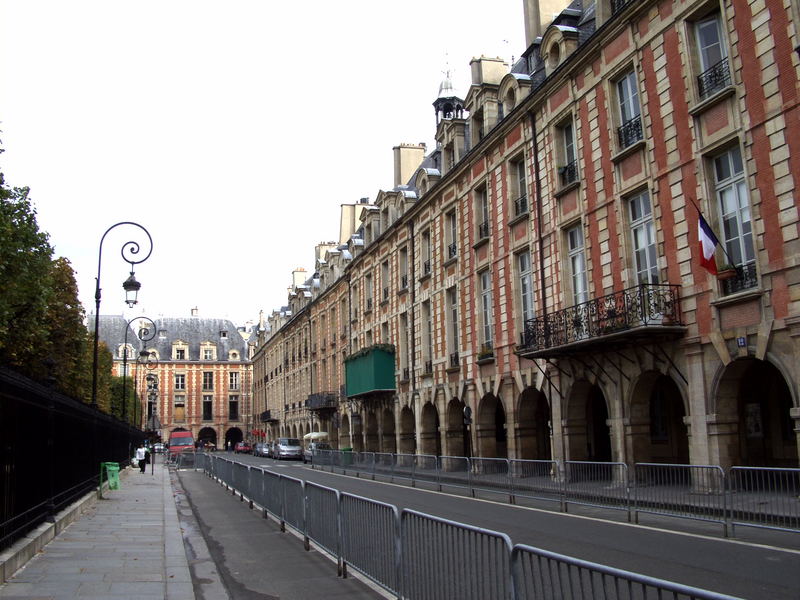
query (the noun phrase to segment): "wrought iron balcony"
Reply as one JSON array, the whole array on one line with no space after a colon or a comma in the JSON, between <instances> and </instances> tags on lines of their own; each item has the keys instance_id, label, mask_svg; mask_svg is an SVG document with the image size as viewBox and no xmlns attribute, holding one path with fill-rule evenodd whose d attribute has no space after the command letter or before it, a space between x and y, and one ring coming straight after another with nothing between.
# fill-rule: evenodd
<instances>
[{"instance_id":1,"label":"wrought iron balcony","mask_svg":"<svg viewBox=\"0 0 800 600\"><path fill-rule=\"evenodd\" d=\"M305 402L305 408L312 411L331 410L336 410L338 403L338 394L334 391L325 391L323 392L313 393L308 396Z\"/></svg>"},{"instance_id":2,"label":"wrought iron balcony","mask_svg":"<svg viewBox=\"0 0 800 600\"><path fill-rule=\"evenodd\" d=\"M480 361L492 359L494 358L493 342L488 341L483 343L477 355L477 360Z\"/></svg>"},{"instance_id":3,"label":"wrought iron balcony","mask_svg":"<svg viewBox=\"0 0 800 600\"><path fill-rule=\"evenodd\" d=\"M456 258L457 254L457 246L456 242L454 242L448 245L448 259Z\"/></svg>"},{"instance_id":4,"label":"wrought iron balcony","mask_svg":"<svg viewBox=\"0 0 800 600\"><path fill-rule=\"evenodd\" d=\"M731 85L731 78L728 60L729 59L725 58L714 65L698 76L698 86L700 98L703 99L724 88Z\"/></svg>"},{"instance_id":5,"label":"wrought iron balcony","mask_svg":"<svg viewBox=\"0 0 800 600\"><path fill-rule=\"evenodd\" d=\"M384 301L388 301L389 297L389 287L384 287L382 290L383 297L382 295L383 302Z\"/></svg>"},{"instance_id":6,"label":"wrought iron balcony","mask_svg":"<svg viewBox=\"0 0 800 600\"><path fill-rule=\"evenodd\" d=\"M629 338L651 338L662 335L674 337L683 335L684 329L681 319L679 295L679 286L664 284L641 284L621 291L613 293L539 317L527 320L518 352L521 356L532 358L556 356L585 351L590 346L606 344L611 340L630 342Z\"/></svg>"},{"instance_id":7,"label":"wrought iron balcony","mask_svg":"<svg viewBox=\"0 0 800 600\"><path fill-rule=\"evenodd\" d=\"M731 278L720 281L723 295L729 295L758 286L756 264L753 262L743 265L735 266L736 276Z\"/></svg>"},{"instance_id":8,"label":"wrought iron balcony","mask_svg":"<svg viewBox=\"0 0 800 600\"><path fill-rule=\"evenodd\" d=\"M410 377L410 368L406 367L402 369L402 381L409 381Z\"/></svg>"},{"instance_id":9,"label":"wrought iron balcony","mask_svg":"<svg viewBox=\"0 0 800 600\"><path fill-rule=\"evenodd\" d=\"M271 412L270 410L266 410L261 413L260 412L259 418L260 422L267 423L272 422L276 422L279 420L276 418L272 417Z\"/></svg>"},{"instance_id":10,"label":"wrought iron balcony","mask_svg":"<svg viewBox=\"0 0 800 600\"><path fill-rule=\"evenodd\" d=\"M366 306L365 310L367 311L371 311L373 307L373 299L371 298L367 298L366 301Z\"/></svg>"},{"instance_id":11,"label":"wrought iron balcony","mask_svg":"<svg viewBox=\"0 0 800 600\"><path fill-rule=\"evenodd\" d=\"M423 261L423 275L427 275L431 273L431 261L430 259Z\"/></svg>"},{"instance_id":12,"label":"wrought iron balcony","mask_svg":"<svg viewBox=\"0 0 800 600\"><path fill-rule=\"evenodd\" d=\"M401 274L401 289L405 289L404 290L408 288L408 276L407 274L403 274L402 276Z\"/></svg>"},{"instance_id":13,"label":"wrought iron balcony","mask_svg":"<svg viewBox=\"0 0 800 600\"><path fill-rule=\"evenodd\" d=\"M619 146L623 149L643 139L643 133L641 115L637 115L618 128Z\"/></svg>"},{"instance_id":14,"label":"wrought iron balcony","mask_svg":"<svg viewBox=\"0 0 800 600\"><path fill-rule=\"evenodd\" d=\"M456 352L455 353L451 353L449 356L449 362L450 368L456 368L460 366L459 361L459 354L460 353Z\"/></svg>"},{"instance_id":15,"label":"wrought iron balcony","mask_svg":"<svg viewBox=\"0 0 800 600\"><path fill-rule=\"evenodd\" d=\"M424 364L424 374L429 375L433 373L432 360L426 360Z\"/></svg>"},{"instance_id":16,"label":"wrought iron balcony","mask_svg":"<svg viewBox=\"0 0 800 600\"><path fill-rule=\"evenodd\" d=\"M577 161L573 161L566 165L559 168L560 183L562 187L566 186L576 181L578 177Z\"/></svg>"},{"instance_id":17,"label":"wrought iron balcony","mask_svg":"<svg viewBox=\"0 0 800 600\"><path fill-rule=\"evenodd\" d=\"M528 195L524 194L518 198L514 200L514 207L515 217L518 217L528 212L528 207L527 196Z\"/></svg>"},{"instance_id":18,"label":"wrought iron balcony","mask_svg":"<svg viewBox=\"0 0 800 600\"><path fill-rule=\"evenodd\" d=\"M489 237L489 221L485 221L480 223L478 227L478 239L481 240Z\"/></svg>"}]
</instances>

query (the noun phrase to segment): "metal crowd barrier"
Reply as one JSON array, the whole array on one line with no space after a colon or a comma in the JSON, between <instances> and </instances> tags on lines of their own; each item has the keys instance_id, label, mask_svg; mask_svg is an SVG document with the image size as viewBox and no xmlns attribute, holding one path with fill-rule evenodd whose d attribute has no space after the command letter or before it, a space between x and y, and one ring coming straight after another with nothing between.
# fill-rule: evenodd
<instances>
[{"instance_id":1,"label":"metal crowd barrier","mask_svg":"<svg viewBox=\"0 0 800 600\"><path fill-rule=\"evenodd\" d=\"M440 490L446 487L465 490L474 497L477 491L506 495L512 504L521 499L558 503L561 511L566 512L570 504L625 511L629 521L638 521L641 513L662 515L720 523L726 536L737 526L763 527L788 531L800 531L800 469L732 467L726 472L716 465L685 465L654 463L637 463L630 468L622 462L550 461L376 453L351 453L331 450L314 456L312 467L355 472L360 476L385 477L391 481L407 479L413 488L419 483L432 483Z\"/></svg>"},{"instance_id":2,"label":"metal crowd barrier","mask_svg":"<svg viewBox=\"0 0 800 600\"><path fill-rule=\"evenodd\" d=\"M337 559L340 575L346 576L349 565L388 591L405 600L498 598L504 600L542 599L609 600L685 599L690 600L737 600L732 597L637 574L523 545L513 546L507 535L408 510L399 511L395 506L278 474L257 467L241 470L228 458L210 457L201 463L205 472L230 488L238 481L255 496L247 498L252 502L263 499L262 508L298 530L304 537L307 550L309 539Z\"/></svg>"}]
</instances>

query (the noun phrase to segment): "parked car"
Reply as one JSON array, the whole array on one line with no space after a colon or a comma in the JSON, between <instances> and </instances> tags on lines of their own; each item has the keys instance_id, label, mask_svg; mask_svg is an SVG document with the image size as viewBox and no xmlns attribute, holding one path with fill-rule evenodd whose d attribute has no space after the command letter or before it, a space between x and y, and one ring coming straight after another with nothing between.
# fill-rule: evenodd
<instances>
[{"instance_id":1,"label":"parked car","mask_svg":"<svg viewBox=\"0 0 800 600\"><path fill-rule=\"evenodd\" d=\"M329 443L325 442L310 442L304 451L303 458L303 463L311 462L314 455L317 451L322 450L333 450Z\"/></svg>"},{"instance_id":2,"label":"parked car","mask_svg":"<svg viewBox=\"0 0 800 600\"><path fill-rule=\"evenodd\" d=\"M278 439L273 450L273 458L280 460L285 459L283 458L301 460L303 456L303 450L299 439L295 438L278 438Z\"/></svg>"},{"instance_id":3,"label":"parked car","mask_svg":"<svg viewBox=\"0 0 800 600\"><path fill-rule=\"evenodd\" d=\"M165 447L163 443L158 442L153 445L153 448L156 453L162 453L165 451Z\"/></svg>"},{"instance_id":4,"label":"parked car","mask_svg":"<svg viewBox=\"0 0 800 600\"><path fill-rule=\"evenodd\" d=\"M237 443L234 449L234 453L246 453L248 454L252 452L252 447L250 443L246 441L242 441Z\"/></svg>"},{"instance_id":5,"label":"parked car","mask_svg":"<svg viewBox=\"0 0 800 600\"><path fill-rule=\"evenodd\" d=\"M268 457L269 455L269 445L266 443L256 443L254 447L253 453L255 456Z\"/></svg>"}]
</instances>

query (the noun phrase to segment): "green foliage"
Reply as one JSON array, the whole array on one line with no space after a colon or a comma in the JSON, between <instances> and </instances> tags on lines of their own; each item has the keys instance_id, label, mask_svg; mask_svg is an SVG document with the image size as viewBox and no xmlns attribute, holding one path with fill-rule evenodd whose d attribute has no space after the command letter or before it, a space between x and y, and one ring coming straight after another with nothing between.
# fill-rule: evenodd
<instances>
[{"instance_id":1,"label":"green foliage","mask_svg":"<svg viewBox=\"0 0 800 600\"><path fill-rule=\"evenodd\" d=\"M113 376L111 379L110 394L111 392L111 413L119 419L123 418L122 398L123 396L123 378L118 376ZM125 421L132 424L135 423L134 416L135 405L134 382L129 375L125 380L124 392L125 400Z\"/></svg>"}]
</instances>

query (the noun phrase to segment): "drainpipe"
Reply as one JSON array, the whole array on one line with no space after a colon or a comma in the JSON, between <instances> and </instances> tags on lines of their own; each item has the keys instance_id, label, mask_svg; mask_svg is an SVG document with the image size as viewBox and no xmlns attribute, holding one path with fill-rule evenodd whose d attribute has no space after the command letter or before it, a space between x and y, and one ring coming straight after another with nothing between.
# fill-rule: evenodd
<instances>
[{"instance_id":1,"label":"drainpipe","mask_svg":"<svg viewBox=\"0 0 800 600\"><path fill-rule=\"evenodd\" d=\"M547 309L545 286L545 267L542 216L541 187L541 178L539 161L538 156L538 150L537 131L535 113L529 110L528 114L532 131L533 158L534 176L536 195L537 232L539 251L540 291L540 304L542 308L542 315L545 319L545 329L547 329L546 323Z\"/></svg>"}]
</instances>

